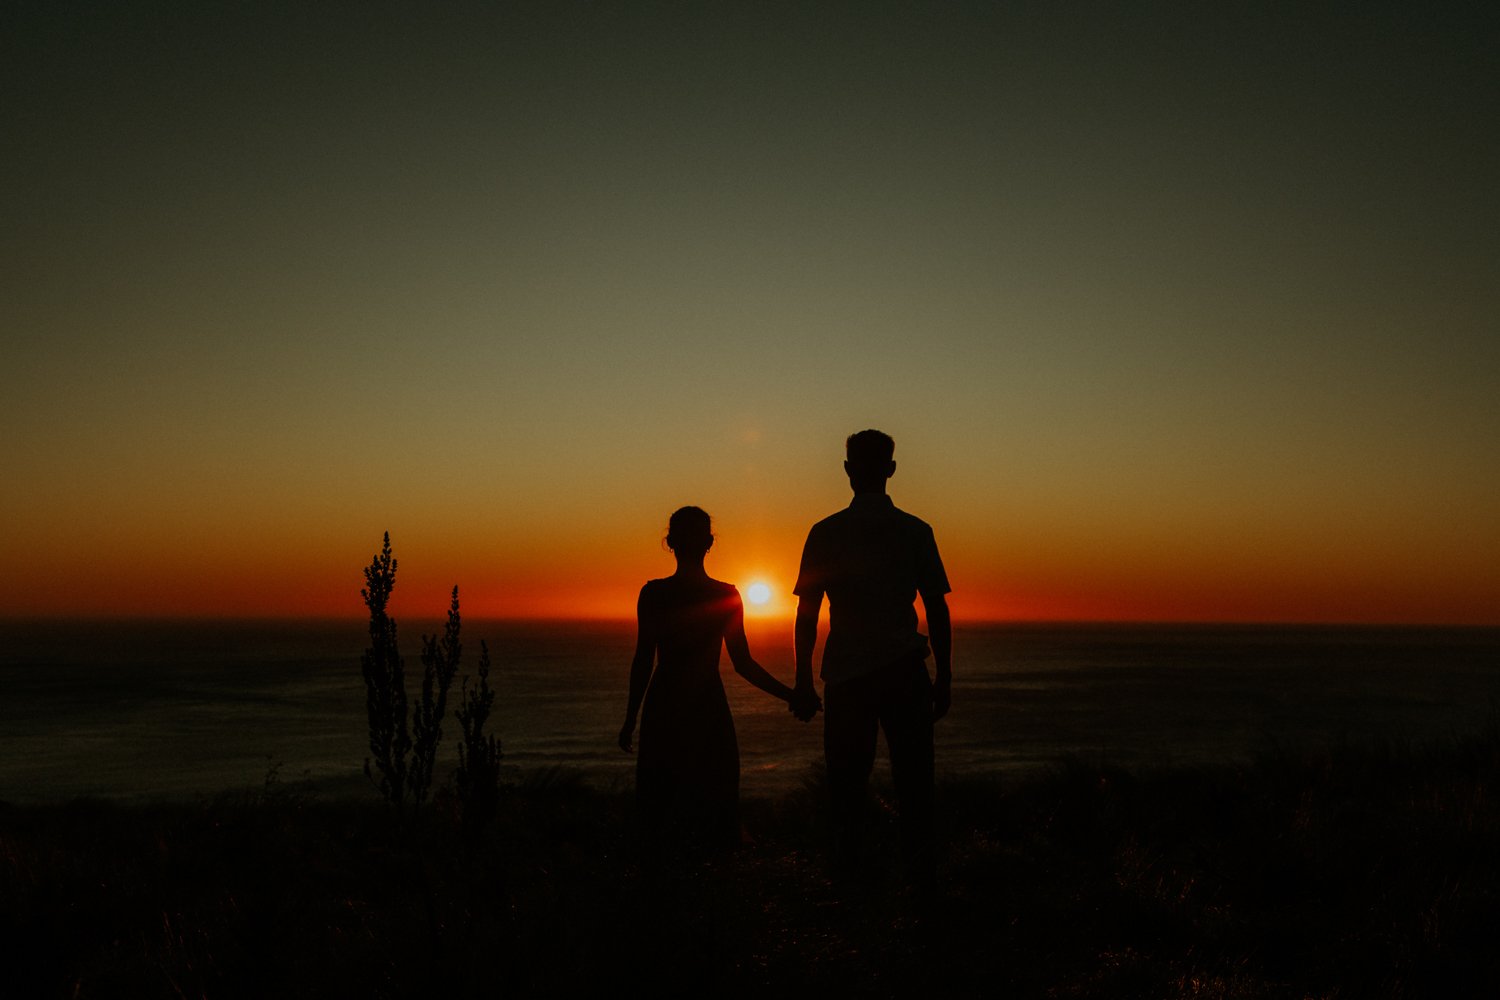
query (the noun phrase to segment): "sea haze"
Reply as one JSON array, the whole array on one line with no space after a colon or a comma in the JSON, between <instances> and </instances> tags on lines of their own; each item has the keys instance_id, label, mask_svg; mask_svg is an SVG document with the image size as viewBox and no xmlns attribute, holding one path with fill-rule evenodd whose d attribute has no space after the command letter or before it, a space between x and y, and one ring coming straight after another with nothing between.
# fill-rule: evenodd
<instances>
[{"instance_id":1,"label":"sea haze","mask_svg":"<svg viewBox=\"0 0 1500 1000\"><path fill-rule=\"evenodd\" d=\"M957 628L953 712L937 729L939 771L955 775L1019 775L1078 755L1128 766L1241 761L1270 748L1385 738L1444 738L1493 721L1500 689L1500 629L1458 628L1006 624ZM361 771L367 753L364 692L358 661L368 639L361 621L0 622L0 799L26 803L88 795L124 799L196 796L264 784L269 773L327 797L374 795ZM501 739L508 777L557 766L576 770L597 786L628 786L634 761L614 745L624 708L634 628L627 623L467 621L463 673L477 666L479 639L490 642L497 701L492 727ZM740 681L723 657L722 667L739 734L743 795L775 794L800 784L821 755L821 720L799 725L781 705ZM773 674L791 679L791 625L751 624L751 651ZM419 686L418 636L438 623L401 622L401 641L411 691ZM451 715L438 767L445 775L455 764Z\"/></svg>"}]
</instances>

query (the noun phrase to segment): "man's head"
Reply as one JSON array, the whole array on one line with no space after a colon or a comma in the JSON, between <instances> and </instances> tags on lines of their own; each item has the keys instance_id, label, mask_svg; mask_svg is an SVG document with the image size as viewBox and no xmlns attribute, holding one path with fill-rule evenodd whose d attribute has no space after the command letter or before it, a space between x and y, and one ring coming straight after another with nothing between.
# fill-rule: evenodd
<instances>
[{"instance_id":1,"label":"man's head","mask_svg":"<svg viewBox=\"0 0 1500 1000\"><path fill-rule=\"evenodd\" d=\"M851 435L846 439L846 460L843 465L855 493L875 492L885 493L885 483L895 471L895 464L893 460L894 442L891 437L877 430L867 429Z\"/></svg>"}]
</instances>

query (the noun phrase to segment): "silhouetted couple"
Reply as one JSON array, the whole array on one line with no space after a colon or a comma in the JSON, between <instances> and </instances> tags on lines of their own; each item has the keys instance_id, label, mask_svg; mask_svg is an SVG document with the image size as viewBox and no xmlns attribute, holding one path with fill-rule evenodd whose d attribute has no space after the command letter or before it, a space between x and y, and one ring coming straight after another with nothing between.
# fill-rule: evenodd
<instances>
[{"instance_id":1,"label":"silhouetted couple","mask_svg":"<svg viewBox=\"0 0 1500 1000\"><path fill-rule=\"evenodd\" d=\"M720 648L726 646L736 671L756 687L781 700L805 723L823 709L827 778L836 832L835 863L843 871L859 867L865 850L867 783L873 768L878 730L885 731L900 816L903 851L911 877L929 879L932 865L933 723L948 711L951 695L951 625L945 596L950 589L930 526L893 506L885 488L895 469L893 440L879 431L866 429L847 438L845 469L854 495L848 507L816 523L808 535L794 592L799 598L794 635L796 663L795 687L778 681L751 658L744 630L743 606L735 586L709 578L703 560L713 542L709 515L697 507L682 507L671 516L667 541L677 560L677 572L643 586L638 600L638 638L631 670L628 709L618 742L627 753L633 747L637 716L641 714L636 793L647 849L658 848L679 823L719 846L738 843L738 751L733 722L718 671ZM822 663L823 699L813 686L812 662L824 596L830 606L830 625ZM914 600L921 595L931 639L919 633ZM931 651L936 675L930 679L925 661Z\"/></svg>"}]
</instances>

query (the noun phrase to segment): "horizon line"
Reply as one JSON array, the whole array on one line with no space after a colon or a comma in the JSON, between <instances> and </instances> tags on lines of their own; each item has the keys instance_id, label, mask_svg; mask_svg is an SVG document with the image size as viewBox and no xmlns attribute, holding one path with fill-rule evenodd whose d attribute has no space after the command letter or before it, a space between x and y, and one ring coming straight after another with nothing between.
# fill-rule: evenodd
<instances>
[{"instance_id":1,"label":"horizon line","mask_svg":"<svg viewBox=\"0 0 1500 1000\"><path fill-rule=\"evenodd\" d=\"M1109 627L1132 626L1189 627L1299 627L1500 629L1500 623L1464 622L1285 619L1211 619L1011 618L999 617L961 618L954 616L954 626L1040 626ZM146 613L10 614L0 611L0 624L111 623L173 624L282 622L365 623L367 615L265 613L261 614L152 614ZM462 616L467 621L543 624L633 624L635 616L581 615L471 615ZM747 615L747 625L782 623L790 627L795 615ZM443 621L443 615L394 615L397 621Z\"/></svg>"}]
</instances>

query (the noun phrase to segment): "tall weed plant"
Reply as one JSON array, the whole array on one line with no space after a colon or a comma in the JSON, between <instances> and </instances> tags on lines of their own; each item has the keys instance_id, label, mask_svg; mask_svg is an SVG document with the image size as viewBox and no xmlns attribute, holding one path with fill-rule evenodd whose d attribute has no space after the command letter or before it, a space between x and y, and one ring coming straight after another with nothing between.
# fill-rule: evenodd
<instances>
[{"instance_id":1,"label":"tall weed plant","mask_svg":"<svg viewBox=\"0 0 1500 1000\"><path fill-rule=\"evenodd\" d=\"M494 702L494 691L489 687L490 659L486 643L482 642L476 685L470 688L468 676L463 679L461 704L456 714L462 732L458 748L457 791L465 833L474 839L493 817L496 810L501 749L497 736L483 732Z\"/></svg>"},{"instance_id":2,"label":"tall weed plant","mask_svg":"<svg viewBox=\"0 0 1500 1000\"><path fill-rule=\"evenodd\" d=\"M397 623L388 613L387 607L394 586L398 562L393 558L389 535L385 532L381 551L364 570L367 585L360 593L368 610L370 645L361 656L361 668L365 685L370 755L365 760L365 773L389 803L399 811L405 806L407 783L407 757L412 745L408 730L404 664L397 645Z\"/></svg>"},{"instance_id":3,"label":"tall weed plant","mask_svg":"<svg viewBox=\"0 0 1500 1000\"><path fill-rule=\"evenodd\" d=\"M460 666L462 651L459 588L454 586L442 635L421 636L423 673L419 701L412 707L409 726L404 662L397 645L397 624L387 611L397 568L387 531L380 551L364 571L367 586L360 591L369 614L370 645L360 658L366 693L369 751L364 772L398 814L409 806L421 807L431 792L449 691ZM488 683L491 665L487 645L482 642L477 682L471 687L467 675L462 682L463 702L456 714L462 731L458 754L457 790L465 829L475 833L492 818L497 797L499 740L484 731L495 697Z\"/></svg>"}]
</instances>

